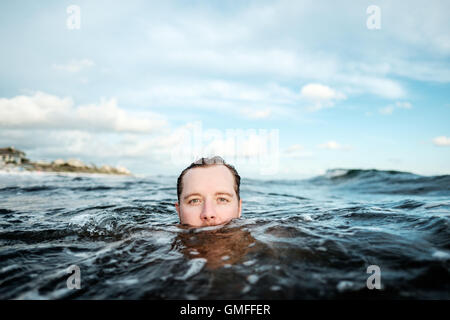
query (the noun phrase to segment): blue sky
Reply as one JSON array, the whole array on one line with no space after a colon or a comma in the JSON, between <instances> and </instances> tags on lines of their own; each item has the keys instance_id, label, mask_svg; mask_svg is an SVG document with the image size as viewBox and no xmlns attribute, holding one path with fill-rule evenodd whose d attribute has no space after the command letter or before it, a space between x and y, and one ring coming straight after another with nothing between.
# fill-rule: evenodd
<instances>
[{"instance_id":1,"label":"blue sky","mask_svg":"<svg viewBox=\"0 0 450 320\"><path fill-rule=\"evenodd\" d=\"M243 176L296 178L318 175L332 168L371 168L407 171L428 175L450 173L450 26L447 15L450 10L449 1L380 1L132 1L111 3L107 1L13 1L0 3L0 70L0 146L12 145L23 150L33 159L78 158L86 162L126 166L133 172L143 174L176 174L189 163L190 158L176 155L188 142L185 134L200 124L202 130L202 147L232 160L244 155L238 169ZM218 132L224 135L227 129L244 131L265 129L278 134L276 158L277 168L270 176L262 175L259 161L251 163L248 157L258 157L254 145L262 142L248 138L241 149L224 147L224 140L209 137L207 132ZM71 4L80 7L80 29L68 29L67 22L72 14L66 11ZM366 10L371 4L379 7L380 29L369 29L366 22L372 16Z\"/></svg>"}]
</instances>

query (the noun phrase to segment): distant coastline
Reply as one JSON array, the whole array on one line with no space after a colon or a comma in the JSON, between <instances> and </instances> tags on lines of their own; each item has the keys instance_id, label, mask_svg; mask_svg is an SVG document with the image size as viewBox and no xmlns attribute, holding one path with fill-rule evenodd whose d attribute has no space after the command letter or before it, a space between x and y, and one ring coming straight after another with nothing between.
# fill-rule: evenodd
<instances>
[{"instance_id":1,"label":"distant coastline","mask_svg":"<svg viewBox=\"0 0 450 320\"><path fill-rule=\"evenodd\" d=\"M0 170L13 171L19 170L30 171L53 172L61 172L102 174L123 175L131 175L131 172L126 168L121 166L115 167L108 165L103 165L99 167L93 164L86 164L77 159L71 159L65 160L61 159L57 159L51 162L41 161L32 161L26 158L26 153L13 147L7 147L5 148L0 148Z\"/></svg>"}]
</instances>

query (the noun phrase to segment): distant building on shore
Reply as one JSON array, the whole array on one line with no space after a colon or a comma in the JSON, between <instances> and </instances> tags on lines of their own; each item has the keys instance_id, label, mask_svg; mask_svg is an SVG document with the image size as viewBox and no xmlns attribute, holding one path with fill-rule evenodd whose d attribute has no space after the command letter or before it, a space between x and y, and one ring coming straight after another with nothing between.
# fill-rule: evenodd
<instances>
[{"instance_id":1,"label":"distant building on shore","mask_svg":"<svg viewBox=\"0 0 450 320\"><path fill-rule=\"evenodd\" d=\"M42 161L31 161L27 159L24 152L14 148L13 146L4 148L0 148L0 170L4 169L9 170L17 168L18 169L30 171L55 172L96 173L108 174L131 175L131 172L127 169L120 166L116 168L108 165L104 165L99 168L92 164L84 164L81 160L75 159L70 159L66 161L62 159L58 159L52 162Z\"/></svg>"},{"instance_id":2,"label":"distant building on shore","mask_svg":"<svg viewBox=\"0 0 450 320\"><path fill-rule=\"evenodd\" d=\"M29 162L29 160L25 157L25 153L19 150L18 150L11 146L11 147L4 148L0 148L0 162L2 162L6 164L10 163L17 164L21 164Z\"/></svg>"}]
</instances>

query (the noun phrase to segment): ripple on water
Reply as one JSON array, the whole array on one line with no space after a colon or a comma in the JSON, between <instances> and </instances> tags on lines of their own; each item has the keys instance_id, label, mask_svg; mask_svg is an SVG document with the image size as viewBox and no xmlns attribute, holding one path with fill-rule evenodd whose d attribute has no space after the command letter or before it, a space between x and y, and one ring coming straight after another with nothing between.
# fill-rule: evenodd
<instances>
[{"instance_id":1,"label":"ripple on water","mask_svg":"<svg viewBox=\"0 0 450 320\"><path fill-rule=\"evenodd\" d=\"M1 201L0 215L3 219L0 232L0 299L26 298L46 299L57 298L115 299L120 298L178 299L187 297L195 299L228 298L277 298L286 299L355 297L364 291L368 275L365 271L370 264L380 265L385 280L386 292L395 298L402 297L448 299L448 263L450 259L448 177L403 181L401 191L394 183L398 174L357 171L334 180L265 182L257 180L244 183L241 196L244 200L243 217L227 225L186 230L177 226L178 218L173 206L176 199L175 177L113 179L101 177L90 178L67 176L56 177L29 175L9 177L2 174L0 187ZM79 265L87 289L75 292L66 290L67 267L72 264ZM434 196L400 192L420 189L435 190Z\"/></svg>"},{"instance_id":2,"label":"ripple on water","mask_svg":"<svg viewBox=\"0 0 450 320\"><path fill-rule=\"evenodd\" d=\"M181 280L186 280L194 276L200 272L203 268L205 265L207 261L205 258L194 258L196 259L189 260L188 263L189 268L184 275L180 276L178 276L174 279Z\"/></svg>"}]
</instances>

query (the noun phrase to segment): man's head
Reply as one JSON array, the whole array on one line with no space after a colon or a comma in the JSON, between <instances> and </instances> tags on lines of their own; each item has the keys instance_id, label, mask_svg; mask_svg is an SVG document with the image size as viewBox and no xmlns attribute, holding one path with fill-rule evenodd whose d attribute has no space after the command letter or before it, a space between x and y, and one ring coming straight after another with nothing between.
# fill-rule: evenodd
<instances>
[{"instance_id":1,"label":"man's head","mask_svg":"<svg viewBox=\"0 0 450 320\"><path fill-rule=\"evenodd\" d=\"M242 200L240 198L240 177L234 167L225 163L223 159L219 157L202 158L183 170L178 178L177 185L177 191L178 201L175 206L180 219L180 223L196 227L224 224L234 218L239 218L241 215Z\"/></svg>"}]
</instances>

